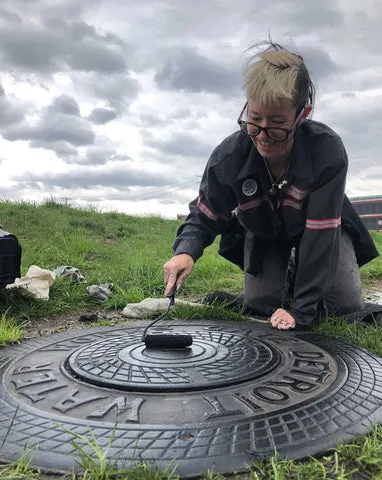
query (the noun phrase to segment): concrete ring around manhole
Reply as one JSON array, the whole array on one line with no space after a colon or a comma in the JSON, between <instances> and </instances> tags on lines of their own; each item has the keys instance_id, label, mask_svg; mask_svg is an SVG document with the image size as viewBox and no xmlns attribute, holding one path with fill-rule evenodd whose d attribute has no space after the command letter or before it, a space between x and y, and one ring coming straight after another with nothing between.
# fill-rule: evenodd
<instances>
[{"instance_id":1,"label":"concrete ring around manhole","mask_svg":"<svg viewBox=\"0 0 382 480\"><path fill-rule=\"evenodd\" d=\"M181 477L199 475L208 469L223 473L243 472L253 460L269 458L277 450L281 456L294 459L322 453L335 446L338 441L349 441L355 433L368 433L373 423L382 423L382 359L341 340L297 331L280 332L257 322L207 320L168 321L160 328L155 326L154 331L187 332L193 336L193 346L181 349L147 349L142 341L142 334L147 322L132 322L125 326L95 328L54 335L24 342L20 346L3 348L0 353L0 461L11 462L20 457L25 446L35 450L32 464L43 471L62 472L78 469L77 451L72 442L72 433L89 436L90 428L102 449L115 431L109 454L121 466L133 465L141 459L163 469L172 462Z\"/></svg>"}]
</instances>

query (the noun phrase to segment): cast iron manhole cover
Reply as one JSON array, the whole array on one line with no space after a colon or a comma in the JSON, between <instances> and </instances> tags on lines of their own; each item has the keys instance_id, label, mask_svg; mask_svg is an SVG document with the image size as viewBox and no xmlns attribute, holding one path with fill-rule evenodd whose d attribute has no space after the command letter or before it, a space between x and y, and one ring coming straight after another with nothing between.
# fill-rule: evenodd
<instances>
[{"instance_id":1,"label":"cast iron manhole cover","mask_svg":"<svg viewBox=\"0 0 382 480\"><path fill-rule=\"evenodd\" d=\"M284 457L299 458L324 452L340 441L349 441L355 433L366 433L374 422L382 424L382 360L343 341L307 333L274 331L270 326L253 322L200 321L167 321L166 328L174 331L185 330L193 336L194 342L190 348L175 350L145 349L141 339L146 322L134 322L125 327L97 328L55 335L0 350L0 459L9 462L20 457L25 445L36 448L33 465L42 469L61 472L77 468L77 452L71 442L73 437L67 430L87 437L91 428L101 447L105 447L115 428L115 435L109 454L122 465L133 465L135 459L154 463L163 468L173 461L180 476L197 475L210 469L222 473L241 472L256 458L263 459L274 454L275 448Z\"/></svg>"}]
</instances>

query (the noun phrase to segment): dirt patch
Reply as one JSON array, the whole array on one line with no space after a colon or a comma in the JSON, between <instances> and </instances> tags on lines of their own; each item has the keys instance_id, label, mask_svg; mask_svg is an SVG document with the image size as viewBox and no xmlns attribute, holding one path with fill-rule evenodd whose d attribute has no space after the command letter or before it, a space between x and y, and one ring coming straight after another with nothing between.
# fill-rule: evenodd
<instances>
[{"instance_id":1,"label":"dirt patch","mask_svg":"<svg viewBox=\"0 0 382 480\"><path fill-rule=\"evenodd\" d=\"M382 306L382 280L371 280L368 285L367 287L363 288L364 297L369 301L374 303L381 304Z\"/></svg>"},{"instance_id":2,"label":"dirt patch","mask_svg":"<svg viewBox=\"0 0 382 480\"><path fill-rule=\"evenodd\" d=\"M39 337L44 337L56 333L73 330L78 330L100 325L111 326L118 324L128 323L130 321L123 317L120 311L106 311L100 310L95 307L94 309L79 310L77 311L58 315L54 317L44 317L33 321L24 327L25 332L23 336L23 340Z\"/></svg>"}]
</instances>

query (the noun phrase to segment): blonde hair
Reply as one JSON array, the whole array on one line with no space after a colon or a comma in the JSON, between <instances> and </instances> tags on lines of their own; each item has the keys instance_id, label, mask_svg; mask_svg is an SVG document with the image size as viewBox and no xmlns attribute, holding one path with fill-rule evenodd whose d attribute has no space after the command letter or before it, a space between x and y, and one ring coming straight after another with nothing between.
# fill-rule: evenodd
<instances>
[{"instance_id":1,"label":"blonde hair","mask_svg":"<svg viewBox=\"0 0 382 480\"><path fill-rule=\"evenodd\" d=\"M291 100L296 108L299 110L309 103L313 105L315 89L302 57L282 48L281 46L267 41L268 48L264 51L255 54L247 63L244 74L244 89L247 99L258 102L266 107L278 105L280 98L286 98Z\"/></svg>"}]
</instances>

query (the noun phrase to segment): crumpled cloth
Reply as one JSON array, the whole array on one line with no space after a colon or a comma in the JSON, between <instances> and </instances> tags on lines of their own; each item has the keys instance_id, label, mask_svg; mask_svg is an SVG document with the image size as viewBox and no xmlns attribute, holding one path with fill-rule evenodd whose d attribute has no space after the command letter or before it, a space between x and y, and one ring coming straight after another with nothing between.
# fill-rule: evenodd
<instances>
[{"instance_id":1,"label":"crumpled cloth","mask_svg":"<svg viewBox=\"0 0 382 480\"><path fill-rule=\"evenodd\" d=\"M167 310L170 300L167 298L147 298L138 303L130 303L125 306L122 312L122 315L128 318L141 318L139 319L147 318L157 313ZM179 299L176 299L175 305L185 305L194 307L203 307L203 304L191 302Z\"/></svg>"},{"instance_id":2,"label":"crumpled cloth","mask_svg":"<svg viewBox=\"0 0 382 480\"><path fill-rule=\"evenodd\" d=\"M98 303L103 303L107 301L110 297L112 295L113 283L104 283L106 284L92 285L87 287L88 297L92 300Z\"/></svg>"},{"instance_id":3,"label":"crumpled cloth","mask_svg":"<svg viewBox=\"0 0 382 480\"><path fill-rule=\"evenodd\" d=\"M49 298L49 289L55 279L55 273L49 270L43 269L35 265L29 266L29 268L25 276L15 279L14 283L6 285L5 288L9 290L17 288L23 295L32 297L37 299L48 300Z\"/></svg>"},{"instance_id":4,"label":"crumpled cloth","mask_svg":"<svg viewBox=\"0 0 382 480\"><path fill-rule=\"evenodd\" d=\"M71 282L76 283L85 283L87 282L85 278L81 273L79 269L71 266L64 265L55 269L53 272L56 276L57 277L62 276L69 277Z\"/></svg>"}]
</instances>

